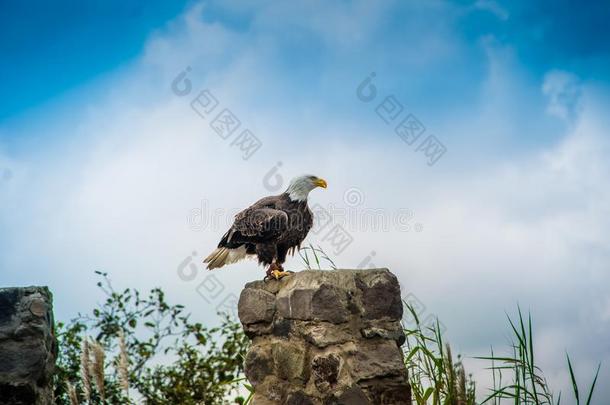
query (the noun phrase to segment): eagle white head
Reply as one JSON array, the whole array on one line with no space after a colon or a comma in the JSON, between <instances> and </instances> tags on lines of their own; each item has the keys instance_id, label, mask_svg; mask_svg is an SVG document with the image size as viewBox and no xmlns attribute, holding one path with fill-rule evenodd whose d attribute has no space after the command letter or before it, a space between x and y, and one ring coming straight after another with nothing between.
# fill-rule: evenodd
<instances>
[{"instance_id":1,"label":"eagle white head","mask_svg":"<svg viewBox=\"0 0 610 405\"><path fill-rule=\"evenodd\" d=\"M292 201L303 201L307 200L308 194L314 189L318 187L327 188L327 184L325 180L312 175L304 175L292 179L286 191Z\"/></svg>"}]
</instances>

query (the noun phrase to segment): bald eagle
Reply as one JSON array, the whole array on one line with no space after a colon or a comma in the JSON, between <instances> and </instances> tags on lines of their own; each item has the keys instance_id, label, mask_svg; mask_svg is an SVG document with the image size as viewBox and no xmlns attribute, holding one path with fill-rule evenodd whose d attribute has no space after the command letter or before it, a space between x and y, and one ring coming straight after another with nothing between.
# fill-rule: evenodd
<instances>
[{"instance_id":1,"label":"bald eagle","mask_svg":"<svg viewBox=\"0 0 610 405\"><path fill-rule=\"evenodd\" d=\"M209 270L222 267L248 257L256 256L260 265L268 266L267 277L273 277L278 279L288 274L282 267L288 253L294 254L295 249L299 249L301 244L307 235L313 224L313 216L307 204L307 199L310 192L317 187L327 188L326 181L315 176L305 175L293 179L285 192L279 195L266 197L261 199L236 215L232 226L223 236L216 249L204 260Z\"/></svg>"}]
</instances>

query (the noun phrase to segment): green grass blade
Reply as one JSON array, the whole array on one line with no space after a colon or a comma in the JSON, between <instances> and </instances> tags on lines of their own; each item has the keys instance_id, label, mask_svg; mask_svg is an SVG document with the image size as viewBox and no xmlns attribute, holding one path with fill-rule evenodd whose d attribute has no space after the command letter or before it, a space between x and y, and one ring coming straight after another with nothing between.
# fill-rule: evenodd
<instances>
[{"instance_id":1,"label":"green grass blade","mask_svg":"<svg viewBox=\"0 0 610 405\"><path fill-rule=\"evenodd\" d=\"M312 252L314 256L314 258L316 262L318 269L321 270L320 261L317 254L316 250L311 243L309 245Z\"/></svg>"},{"instance_id":2,"label":"green grass blade","mask_svg":"<svg viewBox=\"0 0 610 405\"><path fill-rule=\"evenodd\" d=\"M601 362L598 366L592 385L589 392L588 399L587 397L586 405L590 405L592 397L596 383L600 370L601 366Z\"/></svg>"},{"instance_id":3,"label":"green grass blade","mask_svg":"<svg viewBox=\"0 0 610 405\"><path fill-rule=\"evenodd\" d=\"M575 377L571 361L568 354L566 353L570 376L573 388L573 390L576 400L576 404L579 405L579 397L578 386Z\"/></svg>"},{"instance_id":4,"label":"green grass blade","mask_svg":"<svg viewBox=\"0 0 610 405\"><path fill-rule=\"evenodd\" d=\"M535 363L534 359L533 338L531 317L531 313L528 311L528 343L529 355L528 368L530 379L532 383L532 387L534 398L537 404L539 402L538 397L536 386L536 381L537 377L535 374ZM521 318L521 312L519 309L519 315Z\"/></svg>"}]
</instances>

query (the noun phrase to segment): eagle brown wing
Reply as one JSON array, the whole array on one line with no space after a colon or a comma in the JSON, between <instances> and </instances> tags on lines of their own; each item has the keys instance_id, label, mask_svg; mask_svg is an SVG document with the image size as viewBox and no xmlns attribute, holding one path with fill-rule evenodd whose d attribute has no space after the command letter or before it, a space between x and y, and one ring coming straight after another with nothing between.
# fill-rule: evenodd
<instances>
[{"instance_id":1,"label":"eagle brown wing","mask_svg":"<svg viewBox=\"0 0 610 405\"><path fill-rule=\"evenodd\" d=\"M291 200L287 193L276 196L265 197L246 209L237 214L231 227L223 236L216 250L204 260L209 270L239 261L249 255L256 255L260 264L268 265L276 261L281 265L285 260L289 250L297 249L305 238L312 224L312 217L306 202L296 202Z\"/></svg>"},{"instance_id":2,"label":"eagle brown wing","mask_svg":"<svg viewBox=\"0 0 610 405\"><path fill-rule=\"evenodd\" d=\"M252 244L272 242L288 229L288 216L286 212L275 208L276 202L276 197L267 197L259 201L250 207L242 211L236 215L233 225L222 238L219 247L235 248L247 243Z\"/></svg>"}]
</instances>

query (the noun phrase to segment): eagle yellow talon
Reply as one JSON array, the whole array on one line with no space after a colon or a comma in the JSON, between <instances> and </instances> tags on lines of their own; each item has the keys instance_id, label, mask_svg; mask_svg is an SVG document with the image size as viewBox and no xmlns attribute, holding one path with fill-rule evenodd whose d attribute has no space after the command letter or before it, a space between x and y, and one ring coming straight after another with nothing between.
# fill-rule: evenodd
<instances>
[{"instance_id":1,"label":"eagle yellow talon","mask_svg":"<svg viewBox=\"0 0 610 405\"><path fill-rule=\"evenodd\" d=\"M277 280L279 280L284 277L291 274L290 272L285 271L273 270L271 273L272 277L276 279Z\"/></svg>"}]
</instances>

